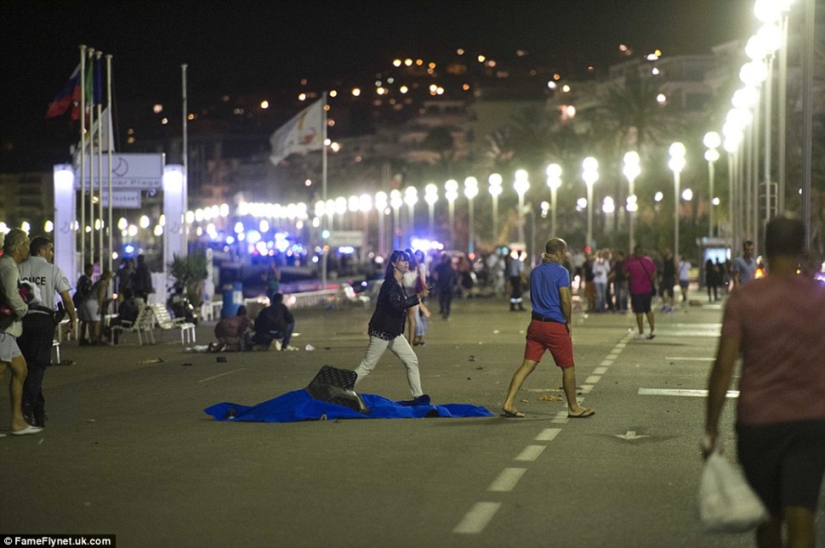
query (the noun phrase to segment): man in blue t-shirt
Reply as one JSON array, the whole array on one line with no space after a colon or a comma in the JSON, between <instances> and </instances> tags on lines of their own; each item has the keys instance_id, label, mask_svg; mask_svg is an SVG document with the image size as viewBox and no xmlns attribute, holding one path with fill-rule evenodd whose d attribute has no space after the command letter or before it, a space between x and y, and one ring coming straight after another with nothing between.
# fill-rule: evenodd
<instances>
[{"instance_id":1,"label":"man in blue t-shirt","mask_svg":"<svg viewBox=\"0 0 825 548\"><path fill-rule=\"evenodd\" d=\"M585 418L595 415L595 410L581 407L576 398L576 382L571 333L572 329L572 306L569 271L562 265L567 251L567 243L558 237L547 241L542 263L533 269L530 278L532 313L532 319L527 331L524 360L513 376L506 399L502 407L503 416L511 418L523 418L525 415L517 410L514 405L516 395L526 379L535 369L545 351L550 351L557 366L561 368L563 373L563 386L568 405L568 418Z\"/></svg>"},{"instance_id":2,"label":"man in blue t-shirt","mask_svg":"<svg viewBox=\"0 0 825 548\"><path fill-rule=\"evenodd\" d=\"M755 279L757 267L757 263L754 257L755 246L753 241L747 240L743 242L743 255L737 258L733 261L732 270L733 287L735 288L742 284L745 284Z\"/></svg>"}]
</instances>

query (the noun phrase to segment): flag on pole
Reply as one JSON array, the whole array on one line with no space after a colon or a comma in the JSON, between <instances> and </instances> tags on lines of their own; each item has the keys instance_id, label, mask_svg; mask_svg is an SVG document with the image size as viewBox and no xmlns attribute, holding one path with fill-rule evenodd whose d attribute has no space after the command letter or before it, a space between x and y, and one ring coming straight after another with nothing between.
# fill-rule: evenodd
<instances>
[{"instance_id":1,"label":"flag on pole","mask_svg":"<svg viewBox=\"0 0 825 548\"><path fill-rule=\"evenodd\" d=\"M91 153L92 147L96 152L105 153L110 151L115 153L115 141L113 127L113 122L109 105L104 108L100 117L93 120L91 129L84 140L85 144L79 143L74 150L74 163L75 167L79 167L81 159L80 149L85 146L85 155L88 157Z\"/></svg>"},{"instance_id":2,"label":"flag on pole","mask_svg":"<svg viewBox=\"0 0 825 548\"><path fill-rule=\"evenodd\" d=\"M323 125L325 98L322 98L305 109L273 133L270 139L272 150L270 159L275 166L282 160L291 154L296 153L304 154L310 151L323 149L324 130Z\"/></svg>"},{"instance_id":3,"label":"flag on pole","mask_svg":"<svg viewBox=\"0 0 825 548\"><path fill-rule=\"evenodd\" d=\"M93 60L87 64L86 69L84 92L85 92L85 105L86 109L90 109L94 104L101 104L96 102L98 99L102 99L102 91L99 95L96 89L96 82L100 82L102 77L100 64L99 60ZM77 96L74 100L71 116L71 120L79 120L80 116L80 87L78 82L77 92Z\"/></svg>"},{"instance_id":4,"label":"flag on pole","mask_svg":"<svg viewBox=\"0 0 825 548\"><path fill-rule=\"evenodd\" d=\"M80 96L80 64L74 70L68 81L59 92L54 99L49 105L45 118L47 119L60 116L66 113L75 100L79 100Z\"/></svg>"}]
</instances>

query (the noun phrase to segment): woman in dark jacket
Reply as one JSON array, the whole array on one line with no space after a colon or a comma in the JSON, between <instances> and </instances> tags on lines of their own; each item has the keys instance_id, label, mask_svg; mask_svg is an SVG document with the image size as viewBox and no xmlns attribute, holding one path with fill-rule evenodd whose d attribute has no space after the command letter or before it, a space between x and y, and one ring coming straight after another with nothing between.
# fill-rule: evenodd
<instances>
[{"instance_id":1,"label":"woman in dark jacket","mask_svg":"<svg viewBox=\"0 0 825 548\"><path fill-rule=\"evenodd\" d=\"M369 344L363 360L355 370L358 376L356 384L373 371L385 350L389 349L401 360L407 371L408 382L413 398L418 398L423 395L421 384L417 357L403 333L408 308L418 305L421 299L429 295L426 286L416 294L408 297L402 284L403 274L409 270L409 258L405 251L396 250L390 256L384 281L380 289L375 311L369 323Z\"/></svg>"}]
</instances>

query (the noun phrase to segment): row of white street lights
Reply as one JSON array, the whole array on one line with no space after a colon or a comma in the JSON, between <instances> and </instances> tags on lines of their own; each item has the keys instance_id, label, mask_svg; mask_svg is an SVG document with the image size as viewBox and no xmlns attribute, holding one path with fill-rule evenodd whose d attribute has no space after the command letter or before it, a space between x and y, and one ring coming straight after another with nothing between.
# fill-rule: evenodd
<instances>
[{"instance_id":1,"label":"row of white street lights","mask_svg":"<svg viewBox=\"0 0 825 548\"><path fill-rule=\"evenodd\" d=\"M330 227L334 227L334 217L356 212L366 213L374 209L386 215L392 214L396 238L391 245L398 247L402 245L400 238L400 210L405 203L408 207L409 230L413 232L414 207L419 201L417 188L410 186L402 190L395 189L388 193L379 190L373 198L368 194L315 202L314 213L316 218L328 216ZM582 164L582 178L587 188L587 198L581 200L580 209L587 208L587 246L593 246L593 186L599 180L598 161L593 157L586 157ZM634 184L641 171L639 154L635 151L630 151L624 155L623 173L629 183L629 192L625 209L630 213L630 248L634 246L634 214L638 208ZM274 204L244 204L238 209L242 215L283 217L286 210L291 212L290 219L296 218L294 212L300 212L299 220L307 219L307 207L303 204L292 204L285 206ZM668 166L674 171L675 201L675 248L678 252L679 175L685 164L685 146L675 142L671 147L671 160ZM557 192L562 183L562 169L559 164L553 163L546 168L546 183L551 192L551 201L546 208L551 210L551 234L557 234ZM474 199L479 195L479 182L474 176L464 179L463 194L468 200L468 252L472 254L475 250ZM529 173L522 169L515 171L513 187L518 196L519 240L524 242L525 195L530 188ZM460 185L454 178L444 182L444 196L448 203L450 242L454 246L455 238L455 203L459 196ZM493 236L497 237L499 228L498 199L503 191L503 177L496 172L488 177L488 190L492 198ZM424 188L424 198L429 210L429 237L434 236L434 209L439 197L439 186L429 182ZM601 208L608 213L615 211L615 201L608 197ZM692 192L687 188L681 197L689 202L692 198ZM383 222L379 222L379 248L383 240ZM710 201L716 202L711 192ZM660 201L663 196L657 196L655 200Z\"/></svg>"}]
</instances>

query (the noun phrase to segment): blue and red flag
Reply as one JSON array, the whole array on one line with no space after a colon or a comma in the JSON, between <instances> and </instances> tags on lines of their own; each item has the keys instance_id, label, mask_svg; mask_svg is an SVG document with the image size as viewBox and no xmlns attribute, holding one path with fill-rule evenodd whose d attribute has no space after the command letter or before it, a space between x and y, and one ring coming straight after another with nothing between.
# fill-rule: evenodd
<instances>
[{"instance_id":1,"label":"blue and red flag","mask_svg":"<svg viewBox=\"0 0 825 548\"><path fill-rule=\"evenodd\" d=\"M67 82L49 105L45 118L47 119L63 115L67 112L74 102L80 100L80 65L78 65L73 72L68 82Z\"/></svg>"}]
</instances>

